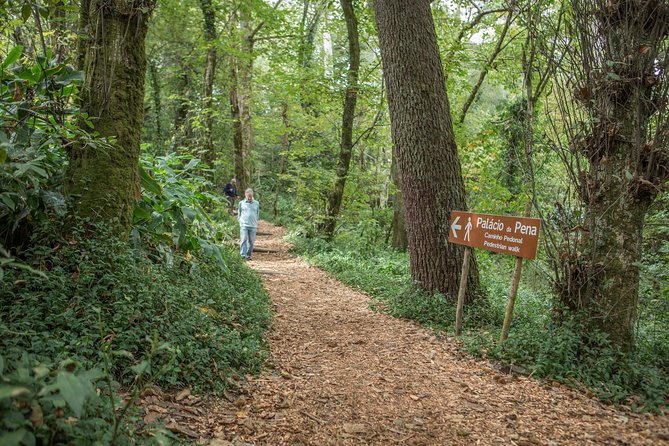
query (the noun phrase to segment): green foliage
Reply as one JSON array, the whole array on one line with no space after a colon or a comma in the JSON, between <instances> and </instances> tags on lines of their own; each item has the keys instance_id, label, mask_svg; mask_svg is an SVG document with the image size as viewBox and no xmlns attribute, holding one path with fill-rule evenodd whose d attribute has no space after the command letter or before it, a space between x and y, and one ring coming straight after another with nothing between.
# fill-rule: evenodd
<instances>
[{"instance_id":1,"label":"green foliage","mask_svg":"<svg viewBox=\"0 0 669 446\"><path fill-rule=\"evenodd\" d=\"M142 238L150 240L161 254L169 258L172 248L184 253L191 251L201 251L204 256L213 258L224 268L225 263L221 249L218 244L224 240L230 241L232 226L224 227L214 222L204 207L223 209L227 206L224 198L206 191L212 186L202 175L203 170L199 159L189 155L179 155L172 153L165 156L154 156L145 152L140 161L140 174L142 182L142 199L137 203L134 213L134 223L133 234L136 239Z\"/></svg>"},{"instance_id":2,"label":"green foliage","mask_svg":"<svg viewBox=\"0 0 669 446\"><path fill-rule=\"evenodd\" d=\"M15 46L7 55L1 65L0 78L0 243L8 247L20 246L26 241L30 228L50 214L63 215L67 206L62 193L62 173L65 162L65 149L75 144L105 145L103 141L96 141L91 135L74 123L78 116L78 110L74 105L83 73L73 70L69 64L61 62L51 54L37 57L34 61L21 62L22 46Z\"/></svg>"},{"instance_id":3,"label":"green foliage","mask_svg":"<svg viewBox=\"0 0 669 446\"><path fill-rule=\"evenodd\" d=\"M110 369L122 384L130 384L135 377L130 368L137 367L148 353L145 340L155 330L159 339L170 341L174 357L156 356L154 367L166 369L156 381L165 386L190 386L199 390L223 388L229 378L245 371L257 370L264 361L263 333L270 320L267 296L258 280L231 251L222 251L227 269L222 269L219 264L197 255L190 257L175 253L170 263L152 259L143 251L116 240L103 228L95 228L95 237L90 228L79 230L65 239L42 237L23 259L28 264L43 271L47 277L41 278L19 270L9 270L4 279L6 285L0 292L0 348L10 360L15 360L28 351L38 359L49 358L60 361L70 358L81 362L84 367L97 367L105 359L100 347L108 339L116 355ZM50 232L57 228L45 227L43 231Z\"/></svg>"},{"instance_id":4,"label":"green foliage","mask_svg":"<svg viewBox=\"0 0 669 446\"><path fill-rule=\"evenodd\" d=\"M660 343L653 345L641 342L635 352L625 352L612 346L605 334L588 328L573 317L558 325L537 323L530 321L515 321L512 334L504 345L500 346L496 341L499 331L487 333L470 333L466 343L468 351L507 363L519 365L527 369L534 377L555 379L581 390L589 389L600 399L607 402L628 405L637 410L658 410L668 405L669 376L666 360L666 338Z\"/></svg>"},{"instance_id":5,"label":"green foliage","mask_svg":"<svg viewBox=\"0 0 669 446\"><path fill-rule=\"evenodd\" d=\"M137 410L131 407L143 385L142 379L147 373L138 373L131 392L135 397L124 403L114 392L117 387L101 369L82 369L73 361L64 361L59 364L37 360L33 355L26 354L11 361L0 355L0 445L9 446L44 444L77 444L98 445L109 444L124 445L129 444L168 445L170 434L154 426L143 426Z\"/></svg>"}]
</instances>

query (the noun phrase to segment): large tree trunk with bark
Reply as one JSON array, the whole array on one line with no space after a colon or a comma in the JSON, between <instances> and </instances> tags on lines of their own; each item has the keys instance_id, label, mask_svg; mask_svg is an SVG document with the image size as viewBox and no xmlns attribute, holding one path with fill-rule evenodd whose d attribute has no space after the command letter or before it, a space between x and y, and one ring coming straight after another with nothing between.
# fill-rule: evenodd
<instances>
[{"instance_id":1,"label":"large tree trunk with bark","mask_svg":"<svg viewBox=\"0 0 669 446\"><path fill-rule=\"evenodd\" d=\"M451 299L456 298L465 248L448 242L450 210L466 210L464 185L454 135L444 78L429 1L375 0L374 4L382 58L384 77L386 81L395 154L401 177L401 187L404 199L409 243L411 274L421 287L428 290L440 291ZM472 258L466 300L470 301L481 292L476 263Z\"/></svg>"},{"instance_id":2,"label":"large tree trunk with bark","mask_svg":"<svg viewBox=\"0 0 669 446\"><path fill-rule=\"evenodd\" d=\"M408 249L408 239L406 225L406 219L404 207L403 197L401 189L401 180L397 164L393 156L391 168L391 178L396 190L392 198L393 209L392 232L391 246L395 249L403 252Z\"/></svg>"},{"instance_id":3,"label":"large tree trunk with bark","mask_svg":"<svg viewBox=\"0 0 669 446\"><path fill-rule=\"evenodd\" d=\"M579 44L570 49L580 68L579 85L569 85L586 116L586 120L573 127L586 130L572 136L571 151L588 160L587 167L574 175L579 179L578 194L584 206L584 217L576 233L568 235L575 243L576 249L564 253L560 260L563 274L559 287L562 302L570 309L586 316L589 326L604 330L616 345L632 346L634 337L634 325L638 301L639 273L644 219L649 207L669 177L669 126L667 116L668 87L666 73L669 63L667 52L667 37L669 33L669 4L664 0L572 0L573 16Z\"/></svg>"},{"instance_id":4,"label":"large tree trunk with bark","mask_svg":"<svg viewBox=\"0 0 669 446\"><path fill-rule=\"evenodd\" d=\"M85 79L81 94L81 109L89 116L94 128L101 136L115 139L113 146L104 150L86 145L76 147L69 152L68 191L73 200L77 214L99 221L113 221L122 236L127 236L131 223L136 200L140 191L138 169L140 138L144 108L144 85L146 69L145 38L147 31L149 14L155 3L148 1L123 1L83 0L81 7L82 22L90 39L81 49L80 61L85 72Z\"/></svg>"},{"instance_id":5,"label":"large tree trunk with bark","mask_svg":"<svg viewBox=\"0 0 669 446\"><path fill-rule=\"evenodd\" d=\"M340 151L335 180L333 187L329 194L325 220L322 225L321 230L328 239L332 238L341 206L353 148L353 129L357 96L358 73L360 64L360 51L358 25L353 6L352 0L340 0L347 28L349 47L349 65L347 79L347 85L342 118L342 129Z\"/></svg>"}]
</instances>

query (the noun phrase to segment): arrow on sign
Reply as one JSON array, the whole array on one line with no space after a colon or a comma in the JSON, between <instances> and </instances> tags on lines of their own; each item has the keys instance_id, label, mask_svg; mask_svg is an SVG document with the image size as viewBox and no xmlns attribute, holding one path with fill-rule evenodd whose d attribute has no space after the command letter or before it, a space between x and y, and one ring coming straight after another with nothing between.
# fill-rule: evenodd
<instances>
[{"instance_id":1,"label":"arrow on sign","mask_svg":"<svg viewBox=\"0 0 669 446\"><path fill-rule=\"evenodd\" d=\"M453 222L451 226L451 230L453 231L453 233L454 238L458 238L456 230L460 230L462 227L461 225L457 224L460 218L460 216L457 216Z\"/></svg>"}]
</instances>

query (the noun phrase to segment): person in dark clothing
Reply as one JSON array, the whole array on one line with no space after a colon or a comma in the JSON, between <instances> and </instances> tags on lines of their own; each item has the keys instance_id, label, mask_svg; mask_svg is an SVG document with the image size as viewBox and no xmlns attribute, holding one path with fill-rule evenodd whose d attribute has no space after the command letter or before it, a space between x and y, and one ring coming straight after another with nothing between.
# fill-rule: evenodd
<instances>
[{"instance_id":1,"label":"person in dark clothing","mask_svg":"<svg viewBox=\"0 0 669 446\"><path fill-rule=\"evenodd\" d=\"M228 202L228 208L230 215L234 215L235 201L238 196L236 186L236 180L234 177L230 182L225 185L224 190L225 195Z\"/></svg>"}]
</instances>

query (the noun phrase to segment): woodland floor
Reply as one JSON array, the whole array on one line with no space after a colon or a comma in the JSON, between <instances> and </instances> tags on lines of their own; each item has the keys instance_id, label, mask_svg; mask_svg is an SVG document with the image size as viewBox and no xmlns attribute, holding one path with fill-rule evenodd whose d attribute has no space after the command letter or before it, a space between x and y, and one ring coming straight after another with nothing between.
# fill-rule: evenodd
<instances>
[{"instance_id":1,"label":"woodland floor","mask_svg":"<svg viewBox=\"0 0 669 446\"><path fill-rule=\"evenodd\" d=\"M457 342L451 337L436 338L430 331L411 322L397 319L371 310L367 296L346 286L288 252L289 246L283 240L283 230L262 221L256 246L279 251L268 253L254 253L249 265L262 275L276 311L273 326L268 334L271 353L267 370L259 377L252 377L236 391L219 400L203 401L184 392L168 401L146 394L147 417L162 418L170 428L214 446L265 445L637 445L669 445L669 416L640 415L613 408L559 384L541 382L527 377L504 374L489 362L474 359L458 351Z\"/></svg>"}]
</instances>

